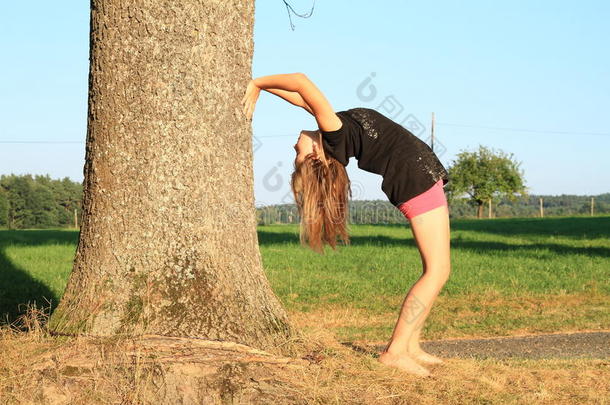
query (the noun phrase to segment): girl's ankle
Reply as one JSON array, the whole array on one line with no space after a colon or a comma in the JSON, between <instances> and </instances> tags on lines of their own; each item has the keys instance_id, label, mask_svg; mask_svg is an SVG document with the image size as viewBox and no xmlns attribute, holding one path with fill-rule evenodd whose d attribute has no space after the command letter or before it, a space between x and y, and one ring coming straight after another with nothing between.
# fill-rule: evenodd
<instances>
[{"instance_id":1,"label":"girl's ankle","mask_svg":"<svg viewBox=\"0 0 610 405\"><path fill-rule=\"evenodd\" d=\"M383 353L389 353L387 354L398 356L408 354L408 349L407 351L404 345L400 345L393 343L391 343L387 345L383 351Z\"/></svg>"},{"instance_id":2,"label":"girl's ankle","mask_svg":"<svg viewBox=\"0 0 610 405\"><path fill-rule=\"evenodd\" d=\"M408 346L407 344L407 349L406 349L408 353L412 353L414 354L419 353L422 351L423 351L420 345L418 344L409 344Z\"/></svg>"}]
</instances>

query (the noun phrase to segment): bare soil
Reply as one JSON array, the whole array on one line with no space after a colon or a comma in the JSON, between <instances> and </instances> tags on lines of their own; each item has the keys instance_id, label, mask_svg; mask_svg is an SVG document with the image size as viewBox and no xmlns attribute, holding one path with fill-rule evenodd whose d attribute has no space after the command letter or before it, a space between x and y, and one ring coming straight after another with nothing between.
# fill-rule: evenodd
<instances>
[{"instance_id":1,"label":"bare soil","mask_svg":"<svg viewBox=\"0 0 610 405\"><path fill-rule=\"evenodd\" d=\"M591 359L610 359L610 331L597 331L593 332L583 332L561 333L474 339L447 339L422 342L422 346L426 351L443 358L468 358L485 359L489 358L498 359L514 358L535 359L572 359L576 358ZM385 347L385 344L372 344L372 350L380 352Z\"/></svg>"}]
</instances>

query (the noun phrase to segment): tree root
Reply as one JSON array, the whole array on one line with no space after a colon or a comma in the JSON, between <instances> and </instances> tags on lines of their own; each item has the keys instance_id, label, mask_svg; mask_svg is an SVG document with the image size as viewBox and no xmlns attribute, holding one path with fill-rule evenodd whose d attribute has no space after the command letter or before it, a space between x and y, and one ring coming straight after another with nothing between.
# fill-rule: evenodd
<instances>
[{"instance_id":1,"label":"tree root","mask_svg":"<svg viewBox=\"0 0 610 405\"><path fill-rule=\"evenodd\" d=\"M39 375L38 396L44 397L47 402L58 404L79 402L83 400L96 402L87 393L94 392L105 403L111 398L129 403L226 403L299 403L299 388L293 384L304 371L315 362L299 358L280 357L239 343L190 338L153 335L145 335L134 338L106 339L88 337L74 339L59 347L41 355L31 364L29 371Z\"/></svg>"}]
</instances>

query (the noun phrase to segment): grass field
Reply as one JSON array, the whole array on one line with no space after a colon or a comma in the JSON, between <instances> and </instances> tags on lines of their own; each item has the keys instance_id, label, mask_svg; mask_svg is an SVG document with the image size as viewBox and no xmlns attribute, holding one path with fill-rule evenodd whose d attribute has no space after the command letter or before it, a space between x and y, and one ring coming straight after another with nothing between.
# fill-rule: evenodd
<instances>
[{"instance_id":1,"label":"grass field","mask_svg":"<svg viewBox=\"0 0 610 405\"><path fill-rule=\"evenodd\" d=\"M447 337L508 335L526 332L543 332L608 328L610 324L610 217L574 217L574 218L463 220L452 221L452 273L432 311L424 335L427 340ZM381 340L389 337L401 303L408 289L421 273L420 258L409 228L405 225L352 226L351 246L345 246L321 256L298 246L298 227L283 225L260 227L259 232L260 244L265 268L274 288L289 310L298 313L310 313L312 325L327 318L329 327L346 339Z\"/></svg>"},{"instance_id":2,"label":"grass field","mask_svg":"<svg viewBox=\"0 0 610 405\"><path fill-rule=\"evenodd\" d=\"M594 217L464 220L452 220L452 273L432 311L424 334L426 340L447 337L512 335L516 333L562 331L608 328L610 321L610 216ZM408 289L421 273L421 261L408 225L351 225L351 245L319 255L298 244L298 225L259 226L259 242L265 270L274 290L291 313L305 324L324 322L343 339L383 340L389 337L401 303ZM0 310L3 319L14 319L21 304L33 301L46 306L43 296L55 306L62 294L70 271L78 238L78 232L67 230L2 230L0 235Z\"/></svg>"},{"instance_id":3,"label":"grass field","mask_svg":"<svg viewBox=\"0 0 610 405\"><path fill-rule=\"evenodd\" d=\"M593 217L463 220L452 220L452 274L435 304L423 333L424 340L445 338L503 336L542 332L610 329L610 216ZM298 326L313 333L330 333L340 341L385 343L390 336L401 304L408 289L421 273L420 258L407 223L400 225L351 225L351 244L321 256L298 245L298 226L280 225L259 227L259 241L264 267L273 288ZM608 363L600 360L452 360L443 374L429 387L416 382L408 388L398 380L383 380L371 357L346 360L331 356L324 375L330 382L321 384L320 375L307 383L315 385L311 403L343 403L347 395L376 395L390 402L397 398L424 403L573 403L604 403L603 392L607 392ZM54 307L61 296L70 271L78 238L77 231L59 230L4 231L0 232L0 312L6 321L18 316L18 305L29 301L44 302L43 297L50 299ZM29 351L41 352L40 346L24 349L21 361L14 354L10 362L27 364ZM4 347L24 347L20 341L7 339ZM0 367L0 375L13 373ZM361 391L364 383L369 384L366 392Z\"/></svg>"}]
</instances>

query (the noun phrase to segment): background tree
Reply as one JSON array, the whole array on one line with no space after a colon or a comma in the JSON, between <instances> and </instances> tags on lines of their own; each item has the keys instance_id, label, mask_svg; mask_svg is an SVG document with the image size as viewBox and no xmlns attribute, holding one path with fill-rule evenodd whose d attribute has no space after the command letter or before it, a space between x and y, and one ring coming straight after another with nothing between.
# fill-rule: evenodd
<instances>
[{"instance_id":1,"label":"background tree","mask_svg":"<svg viewBox=\"0 0 610 405\"><path fill-rule=\"evenodd\" d=\"M8 228L26 228L31 227L35 222L35 218L32 209L32 205L33 183L31 175L23 176L10 175L3 179L3 187L7 190L9 208L8 211Z\"/></svg>"},{"instance_id":2,"label":"background tree","mask_svg":"<svg viewBox=\"0 0 610 405\"><path fill-rule=\"evenodd\" d=\"M66 177L61 180L53 181L53 188L57 211L58 225L63 226L74 226L74 211L77 210L77 219L82 200L82 184L73 182L68 178Z\"/></svg>"},{"instance_id":3,"label":"background tree","mask_svg":"<svg viewBox=\"0 0 610 405\"><path fill-rule=\"evenodd\" d=\"M55 203L55 200L53 192L53 183L48 175L45 176L37 175L32 183L32 193L30 202L32 214L32 221L29 225L29 227L35 227L37 223L40 228L48 228L52 227L58 222L57 219L58 207Z\"/></svg>"},{"instance_id":4,"label":"background tree","mask_svg":"<svg viewBox=\"0 0 610 405\"><path fill-rule=\"evenodd\" d=\"M8 211L9 209L8 194L1 184L0 185L0 227L8 227Z\"/></svg>"},{"instance_id":5,"label":"background tree","mask_svg":"<svg viewBox=\"0 0 610 405\"><path fill-rule=\"evenodd\" d=\"M503 197L513 200L519 195L524 196L527 192L524 184L523 173L519 170L520 163L515 161L512 154L507 154L501 150L495 151L484 146L480 145L478 150L473 152L463 151L457 155L457 158L449 168L450 181L447 186L450 201L465 193L470 197L470 201L477 207L477 217L482 218L484 205L491 199L493 201Z\"/></svg>"},{"instance_id":6,"label":"background tree","mask_svg":"<svg viewBox=\"0 0 610 405\"><path fill-rule=\"evenodd\" d=\"M63 333L84 332L97 335L146 333L233 341L263 348L283 342L292 333L287 316L263 272L257 239L253 187L251 127L242 112L240 101L252 73L254 1L248 0L225 2L186 0L175 2L93 0L91 6L90 57L87 131L82 225L74 265L64 296L48 322L50 330Z\"/></svg>"}]
</instances>

